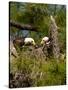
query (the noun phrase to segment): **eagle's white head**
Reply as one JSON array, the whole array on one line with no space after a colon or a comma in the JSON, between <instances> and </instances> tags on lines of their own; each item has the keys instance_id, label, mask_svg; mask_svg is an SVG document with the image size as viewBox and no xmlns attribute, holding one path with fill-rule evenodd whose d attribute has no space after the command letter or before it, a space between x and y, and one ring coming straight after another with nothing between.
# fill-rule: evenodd
<instances>
[{"instance_id":1,"label":"eagle's white head","mask_svg":"<svg viewBox=\"0 0 68 90\"><path fill-rule=\"evenodd\" d=\"M36 45L36 44L33 38L25 38L24 42L26 46L28 44L35 45Z\"/></svg>"},{"instance_id":2,"label":"eagle's white head","mask_svg":"<svg viewBox=\"0 0 68 90\"><path fill-rule=\"evenodd\" d=\"M48 44L49 38L50 37L46 37L42 38L41 44L43 45L44 44Z\"/></svg>"}]
</instances>

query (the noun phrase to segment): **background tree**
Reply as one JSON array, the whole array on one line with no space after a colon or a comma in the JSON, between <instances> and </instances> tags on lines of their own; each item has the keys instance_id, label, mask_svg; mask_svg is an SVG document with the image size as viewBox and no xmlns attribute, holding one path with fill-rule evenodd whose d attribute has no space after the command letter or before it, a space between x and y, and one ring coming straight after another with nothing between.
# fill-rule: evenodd
<instances>
[{"instance_id":1,"label":"background tree","mask_svg":"<svg viewBox=\"0 0 68 90\"><path fill-rule=\"evenodd\" d=\"M28 31L28 36L34 38L37 43L40 43L42 37L47 36L48 36L49 28L50 19L50 15L53 15L54 16L58 27L59 27L58 31L58 35L60 46L61 53L64 53L65 52L66 40L66 7L63 5L58 5L54 4L56 5L48 4L43 4L27 3L23 3L17 2L19 3L15 2L10 2L10 20L13 20L22 24L29 24L37 27L37 30L40 32L36 32ZM10 27L10 34L14 36L15 35L20 36L20 32L19 29L12 27ZM24 31L23 34L21 35L24 35Z\"/></svg>"}]
</instances>

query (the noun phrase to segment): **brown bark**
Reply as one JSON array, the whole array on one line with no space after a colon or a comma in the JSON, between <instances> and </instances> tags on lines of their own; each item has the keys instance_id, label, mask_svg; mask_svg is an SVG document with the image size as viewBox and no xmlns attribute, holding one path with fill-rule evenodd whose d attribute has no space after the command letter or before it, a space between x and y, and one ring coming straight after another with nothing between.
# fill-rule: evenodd
<instances>
[{"instance_id":1,"label":"brown bark","mask_svg":"<svg viewBox=\"0 0 68 90\"><path fill-rule=\"evenodd\" d=\"M51 40L51 45L52 51L54 58L58 59L60 55L60 52L58 39L58 28L56 24L55 19L54 20L53 16L50 17L51 20L49 33L49 36Z\"/></svg>"},{"instance_id":2,"label":"brown bark","mask_svg":"<svg viewBox=\"0 0 68 90\"><path fill-rule=\"evenodd\" d=\"M28 30L37 32L38 30L36 29L38 28L31 25L27 24L22 24L15 21L10 20L10 26L15 27L21 30Z\"/></svg>"}]
</instances>

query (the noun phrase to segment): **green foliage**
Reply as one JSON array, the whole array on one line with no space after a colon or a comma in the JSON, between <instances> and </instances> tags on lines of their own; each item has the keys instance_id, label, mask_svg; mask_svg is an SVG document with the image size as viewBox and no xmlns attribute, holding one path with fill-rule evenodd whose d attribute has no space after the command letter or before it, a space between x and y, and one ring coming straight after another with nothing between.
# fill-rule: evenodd
<instances>
[{"instance_id":1,"label":"green foliage","mask_svg":"<svg viewBox=\"0 0 68 90\"><path fill-rule=\"evenodd\" d=\"M49 26L50 19L50 15L54 14L55 18L56 16L56 20L58 27L61 28L57 31L59 31L59 42L62 42L60 43L61 49L63 48L65 49L66 44L65 40L66 42L66 12L65 7L63 4L62 6L58 5L54 5L50 4L52 5L42 4L27 3L22 3L18 2L20 3L15 2L11 2L10 5L10 19L13 20L17 21L21 23L28 24L30 24L34 26L37 26L37 29L41 32L37 33L32 32L31 31L30 36L37 39L35 39L38 43L41 39L41 37L48 36ZM12 30L11 28L11 33L14 33L15 31L17 32L19 31L15 28L13 28ZM62 51L64 51L63 49Z\"/></svg>"},{"instance_id":2,"label":"green foliage","mask_svg":"<svg viewBox=\"0 0 68 90\"><path fill-rule=\"evenodd\" d=\"M57 25L59 28L58 30L59 34L58 36L59 40L59 44L62 55L63 54L67 51L65 51L66 49L66 12L65 8L67 8L63 5L51 5L43 4L27 3L21 3L11 2L10 5L10 19L24 24L30 24L37 27L37 28L39 32L35 32L29 31L30 37L34 38L34 39L37 44L40 43L41 39L45 36L48 36L49 31L50 19L50 15L53 15L55 17ZM27 75L31 78L32 82L31 86L39 86L56 85L62 85L66 84L66 63L65 59L61 60L60 59L58 63L55 59L51 58L47 59L47 62L44 57L42 59L37 55L32 53L32 51L30 51L28 47L23 47L23 48L20 52L20 48L18 47L17 46L17 51L19 54L20 55L16 58L12 58L14 59L10 62L10 72L14 73L15 74L17 72L21 71ZM18 34L20 30L17 29L13 27L10 27L10 34L15 35L17 32Z\"/></svg>"},{"instance_id":3,"label":"green foliage","mask_svg":"<svg viewBox=\"0 0 68 90\"><path fill-rule=\"evenodd\" d=\"M59 31L59 42L61 42L63 47L65 47L65 41L66 37L65 32L66 34L66 27L65 29L66 25L66 12L65 8L67 8L63 5L54 5L50 4L52 5L42 4L28 3L13 2L10 2L10 19L16 21L17 21L24 24L30 24L34 26L37 26L37 29L41 32L39 32L40 34L32 32L31 31L30 36L35 38L36 36L36 41L41 40L40 36L41 37L48 36L49 29L50 15L54 15L55 18L56 16L56 20L58 27L61 28L57 31ZM14 31L18 32L19 31L15 28L10 30L12 31L10 32L14 33Z\"/></svg>"},{"instance_id":4,"label":"green foliage","mask_svg":"<svg viewBox=\"0 0 68 90\"><path fill-rule=\"evenodd\" d=\"M32 80L32 85L30 86L45 86L50 85L48 86L53 85L62 85L66 84L66 63L65 62L67 61L63 60L64 61L61 60L60 59L58 63L55 59L50 59L52 60L48 59L47 62L44 58L44 56L41 60L39 56L37 61L37 57L36 59L35 54L33 56L32 51L29 51L28 47L23 47L26 48L26 51L24 48L20 53L20 54L16 60L14 59L12 63L9 65L11 65L10 68L12 66L11 70L9 70L13 72L11 73L15 73L21 71L24 73L25 73L30 76L30 77Z\"/></svg>"}]
</instances>

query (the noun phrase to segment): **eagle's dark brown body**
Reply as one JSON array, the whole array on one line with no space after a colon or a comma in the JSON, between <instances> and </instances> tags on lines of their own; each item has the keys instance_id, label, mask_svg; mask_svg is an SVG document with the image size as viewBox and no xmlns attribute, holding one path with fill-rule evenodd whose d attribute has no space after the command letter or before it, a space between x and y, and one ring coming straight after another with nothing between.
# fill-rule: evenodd
<instances>
[{"instance_id":1,"label":"eagle's dark brown body","mask_svg":"<svg viewBox=\"0 0 68 90\"><path fill-rule=\"evenodd\" d=\"M17 38L13 40L14 47L16 45L18 45L20 47L22 47L25 43L24 42L24 38Z\"/></svg>"}]
</instances>

